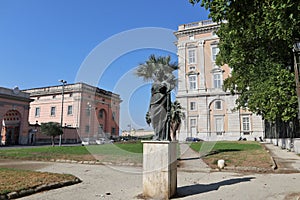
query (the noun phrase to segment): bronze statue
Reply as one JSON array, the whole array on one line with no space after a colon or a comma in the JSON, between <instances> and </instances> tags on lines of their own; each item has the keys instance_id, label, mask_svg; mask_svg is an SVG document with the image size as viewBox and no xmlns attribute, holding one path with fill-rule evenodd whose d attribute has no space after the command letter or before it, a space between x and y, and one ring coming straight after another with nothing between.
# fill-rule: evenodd
<instances>
[{"instance_id":1,"label":"bronze statue","mask_svg":"<svg viewBox=\"0 0 300 200\"><path fill-rule=\"evenodd\" d=\"M169 73L164 73L164 70L157 70L154 75L154 81L152 85L151 92L151 99L150 103L149 110L146 115L146 120L149 125L151 122L154 130L154 134L153 140L171 140L170 133L170 119L171 101L170 94L171 90L171 86L170 81L174 79L174 75Z\"/></svg>"}]
</instances>

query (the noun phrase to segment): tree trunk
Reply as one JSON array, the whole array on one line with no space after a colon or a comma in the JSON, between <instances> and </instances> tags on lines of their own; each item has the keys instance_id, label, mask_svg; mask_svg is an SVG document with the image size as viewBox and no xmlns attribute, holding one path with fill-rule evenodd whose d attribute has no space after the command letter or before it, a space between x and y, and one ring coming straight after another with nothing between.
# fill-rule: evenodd
<instances>
[{"instance_id":1,"label":"tree trunk","mask_svg":"<svg viewBox=\"0 0 300 200\"><path fill-rule=\"evenodd\" d=\"M175 141L176 139L177 130L179 129L180 125L180 123L178 122L174 122L172 123L171 124L171 132L172 130L171 137L172 141Z\"/></svg>"},{"instance_id":2,"label":"tree trunk","mask_svg":"<svg viewBox=\"0 0 300 200\"><path fill-rule=\"evenodd\" d=\"M55 145L54 138L56 137L52 136L52 147L56 146Z\"/></svg>"}]
</instances>

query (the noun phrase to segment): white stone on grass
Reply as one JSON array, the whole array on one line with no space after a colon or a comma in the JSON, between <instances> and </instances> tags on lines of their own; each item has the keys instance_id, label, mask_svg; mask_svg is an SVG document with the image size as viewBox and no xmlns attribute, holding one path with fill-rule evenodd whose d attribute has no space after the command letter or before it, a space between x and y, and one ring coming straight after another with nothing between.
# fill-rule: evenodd
<instances>
[{"instance_id":1,"label":"white stone on grass","mask_svg":"<svg viewBox=\"0 0 300 200\"><path fill-rule=\"evenodd\" d=\"M218 160L217 164L219 169L224 169L225 165L225 160L221 159L222 160Z\"/></svg>"}]
</instances>

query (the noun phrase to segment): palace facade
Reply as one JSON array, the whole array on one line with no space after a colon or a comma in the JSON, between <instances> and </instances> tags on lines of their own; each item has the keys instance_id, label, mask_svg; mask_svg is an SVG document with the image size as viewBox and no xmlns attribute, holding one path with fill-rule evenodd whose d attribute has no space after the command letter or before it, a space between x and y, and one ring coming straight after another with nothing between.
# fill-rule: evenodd
<instances>
[{"instance_id":1,"label":"palace facade","mask_svg":"<svg viewBox=\"0 0 300 200\"><path fill-rule=\"evenodd\" d=\"M264 123L261 117L252 113L247 110L241 109L237 110L235 102L239 95L232 95L228 92L222 90L223 80L230 76L231 70L228 65L220 66L216 65L216 56L219 52L218 45L219 38L215 33L219 25L209 20L180 25L175 33L177 38L178 60L179 67L178 76L178 88L177 99L185 109L186 118L180 128L179 140L185 140L186 137L198 137L207 141L212 140L237 140L241 137L252 141L256 138L263 137L264 133Z\"/></svg>"}]
</instances>

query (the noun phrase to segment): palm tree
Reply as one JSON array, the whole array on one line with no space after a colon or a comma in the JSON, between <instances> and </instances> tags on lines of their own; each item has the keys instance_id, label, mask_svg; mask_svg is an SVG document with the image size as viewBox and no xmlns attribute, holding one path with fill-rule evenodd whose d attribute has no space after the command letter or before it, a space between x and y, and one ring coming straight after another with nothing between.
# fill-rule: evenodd
<instances>
[{"instance_id":1,"label":"palm tree","mask_svg":"<svg viewBox=\"0 0 300 200\"><path fill-rule=\"evenodd\" d=\"M183 111L182 111L183 109L180 104L176 99L171 105L170 121L171 135L171 140L174 141L176 140L176 133L178 129L178 133L179 133L180 127L181 124L183 119L185 119L185 115Z\"/></svg>"},{"instance_id":2,"label":"palm tree","mask_svg":"<svg viewBox=\"0 0 300 200\"><path fill-rule=\"evenodd\" d=\"M171 61L171 57L169 56L164 56L166 57L160 56L156 56L153 54L152 53L149 57L149 59L144 63L139 65L135 73L138 77L142 77L144 80L145 81L153 81L156 75L155 74L156 71L160 70L164 72L164 74L169 75L167 74L172 74L173 71L178 70L178 65L176 62L172 63ZM170 82L175 86L176 81L175 76L174 77Z\"/></svg>"}]
</instances>

